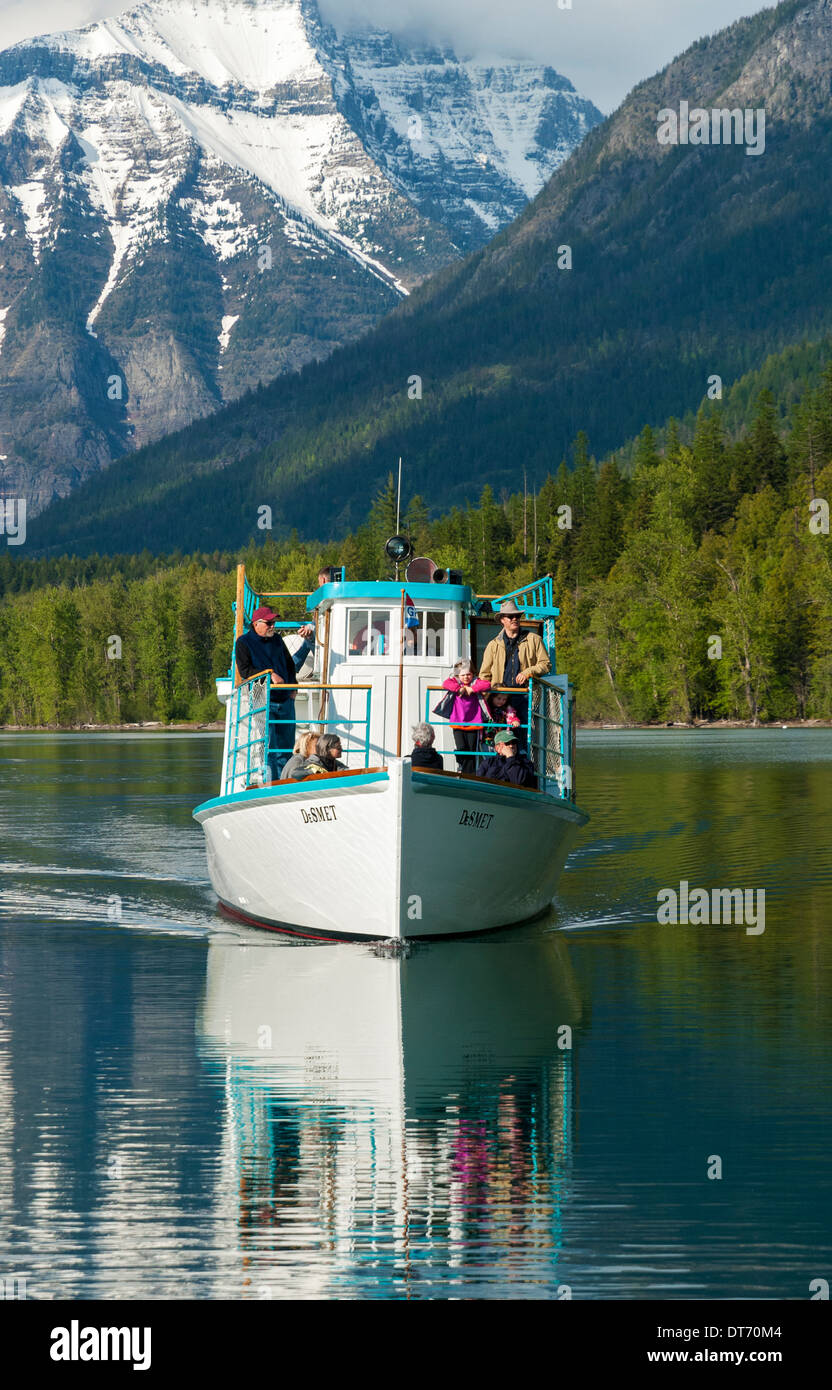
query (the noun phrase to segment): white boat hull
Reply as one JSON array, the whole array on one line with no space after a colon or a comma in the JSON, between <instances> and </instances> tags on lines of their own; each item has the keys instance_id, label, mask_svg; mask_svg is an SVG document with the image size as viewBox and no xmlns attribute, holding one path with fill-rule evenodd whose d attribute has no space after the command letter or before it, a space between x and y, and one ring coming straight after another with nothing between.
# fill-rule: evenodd
<instances>
[{"instance_id":1,"label":"white boat hull","mask_svg":"<svg viewBox=\"0 0 832 1390\"><path fill-rule=\"evenodd\" d=\"M194 813L205 831L210 879L222 905L256 924L326 937L415 938L481 931L527 920L548 908L570 847L587 817L570 802L497 784L475 782L414 771L408 760L391 762L386 771L265 788L207 802Z\"/></svg>"}]
</instances>

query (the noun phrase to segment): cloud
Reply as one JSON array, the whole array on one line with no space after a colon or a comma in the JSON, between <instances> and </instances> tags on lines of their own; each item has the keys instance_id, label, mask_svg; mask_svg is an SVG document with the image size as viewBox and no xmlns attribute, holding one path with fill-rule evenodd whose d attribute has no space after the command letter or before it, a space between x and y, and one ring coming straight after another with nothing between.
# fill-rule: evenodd
<instances>
[{"instance_id":1,"label":"cloud","mask_svg":"<svg viewBox=\"0 0 832 1390\"><path fill-rule=\"evenodd\" d=\"M339 29L368 21L398 32L449 43L469 56L524 57L551 64L605 112L612 110L638 81L656 72L702 35L715 32L739 17L763 9L758 0L683 0L571 0L571 9L559 8L566 0L318 0L323 15ZM0 0L0 49L36 34L77 27L132 7L121 0Z\"/></svg>"},{"instance_id":2,"label":"cloud","mask_svg":"<svg viewBox=\"0 0 832 1390\"><path fill-rule=\"evenodd\" d=\"M129 8L129 4L114 0L0 0L0 50L28 38L43 34L82 27L95 20L113 15Z\"/></svg>"},{"instance_id":3,"label":"cloud","mask_svg":"<svg viewBox=\"0 0 832 1390\"><path fill-rule=\"evenodd\" d=\"M738 18L766 8L756 0L680 0L573 0L570 9L558 8L562 0L318 0L323 15L338 28L350 26L364 18L398 32L423 34L474 56L524 57L551 64L608 114L638 82L656 72L703 35L717 32Z\"/></svg>"}]
</instances>

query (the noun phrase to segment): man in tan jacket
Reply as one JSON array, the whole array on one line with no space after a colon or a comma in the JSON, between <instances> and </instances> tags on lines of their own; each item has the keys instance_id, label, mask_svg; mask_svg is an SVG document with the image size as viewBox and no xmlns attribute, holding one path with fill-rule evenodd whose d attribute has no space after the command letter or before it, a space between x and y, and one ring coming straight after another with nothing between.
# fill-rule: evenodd
<instances>
[{"instance_id":1,"label":"man in tan jacket","mask_svg":"<svg viewBox=\"0 0 832 1390\"><path fill-rule=\"evenodd\" d=\"M522 615L515 603L510 600L500 606L499 617L503 632L487 645L482 661L479 678L490 680L491 686L524 687L531 677L548 674L551 670L551 663L541 638L536 632L529 630L521 634L520 622Z\"/></svg>"},{"instance_id":2,"label":"man in tan jacket","mask_svg":"<svg viewBox=\"0 0 832 1390\"><path fill-rule=\"evenodd\" d=\"M529 630L521 634L520 624L522 613L512 599L500 605L499 618L503 631L486 646L478 677L490 681L492 687L499 686L518 689L518 695L512 698L511 703L520 720L521 747L525 749L528 714L528 696L523 692L530 678L548 674L551 670L551 663L541 638L536 632Z\"/></svg>"}]
</instances>

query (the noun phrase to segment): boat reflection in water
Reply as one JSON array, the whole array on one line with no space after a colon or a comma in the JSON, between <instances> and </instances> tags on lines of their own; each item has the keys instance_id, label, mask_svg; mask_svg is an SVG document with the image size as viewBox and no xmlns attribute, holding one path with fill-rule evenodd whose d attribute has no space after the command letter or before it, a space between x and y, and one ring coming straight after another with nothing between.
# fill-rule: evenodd
<instances>
[{"instance_id":1,"label":"boat reflection in water","mask_svg":"<svg viewBox=\"0 0 832 1390\"><path fill-rule=\"evenodd\" d=\"M221 1209L239 1212L240 1297L349 1297L567 1296L558 1275L562 1204L569 1179L573 1119L574 1055L567 1032L579 1022L578 1002L564 939L543 925L502 934L410 946L406 957L391 957L363 944L307 945L211 942L200 1054L208 1067L222 1070L226 1092Z\"/></svg>"}]
</instances>

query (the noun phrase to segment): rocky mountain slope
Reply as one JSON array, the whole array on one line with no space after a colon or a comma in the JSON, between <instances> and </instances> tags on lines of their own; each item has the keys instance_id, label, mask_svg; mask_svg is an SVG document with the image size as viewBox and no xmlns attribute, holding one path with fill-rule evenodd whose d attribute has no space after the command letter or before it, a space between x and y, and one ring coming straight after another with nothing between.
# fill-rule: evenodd
<instances>
[{"instance_id":1,"label":"rocky mountain slope","mask_svg":"<svg viewBox=\"0 0 832 1390\"><path fill-rule=\"evenodd\" d=\"M255 535L259 505L271 505L276 527L320 538L361 520L374 490L402 454L408 488L436 507L478 496L484 482L514 490L555 468L581 428L599 456L633 436L644 423L683 414L789 345L821 340L832 332L832 114L828 76L832 68L832 0L790 0L699 42L660 73L639 85L610 119L590 134L519 219L461 265L441 270L362 340L214 417L127 459L35 523L30 543L43 551L202 548L243 543ZM668 112L738 110L737 142L668 144L659 140ZM747 154L745 112L759 135L758 112L765 112L765 143L759 154ZM415 373L422 379L420 393L407 386Z\"/></svg>"},{"instance_id":2,"label":"rocky mountain slope","mask_svg":"<svg viewBox=\"0 0 832 1390\"><path fill-rule=\"evenodd\" d=\"M318 359L361 334L427 275L485 241L513 217L601 115L552 70L521 63L498 66L462 62L448 52L408 47L379 32L339 36L321 21L315 0L156 0L82 30L35 39L0 52L0 441L5 493L26 496L33 512L121 455L208 413L252 387Z\"/></svg>"}]
</instances>

